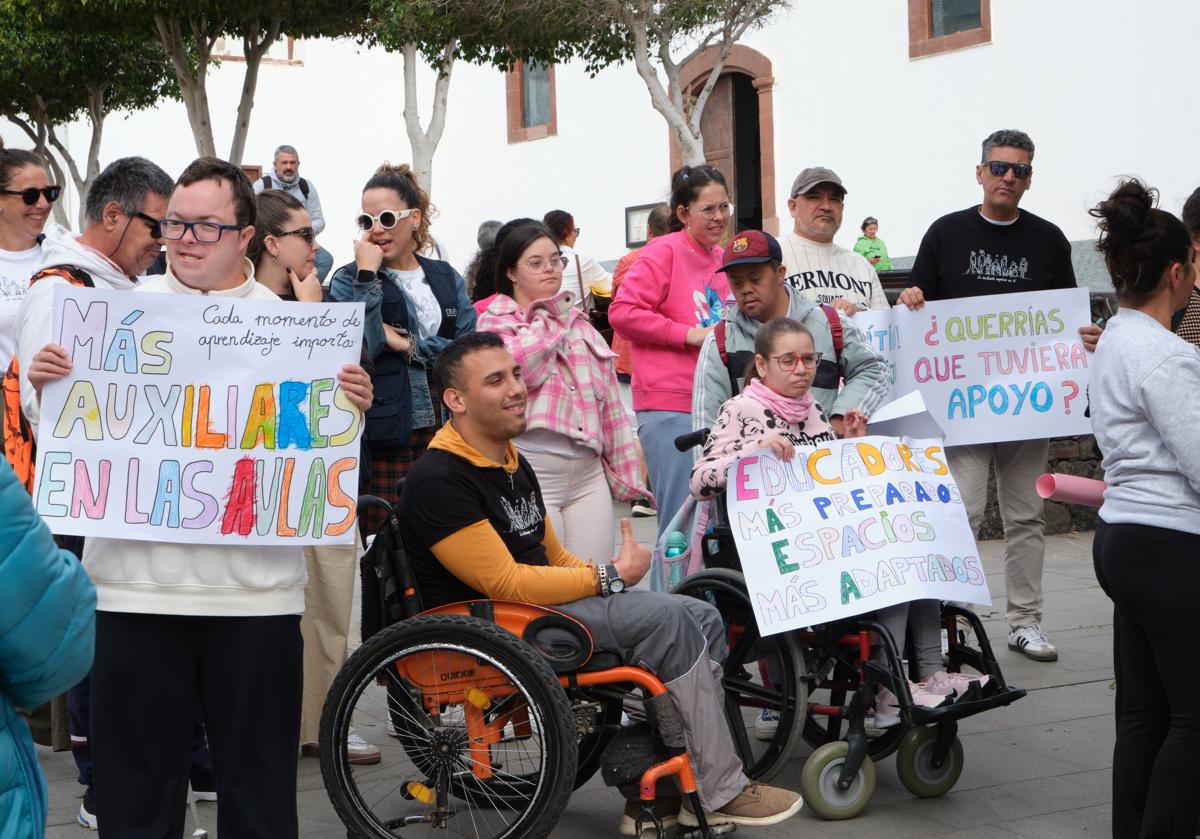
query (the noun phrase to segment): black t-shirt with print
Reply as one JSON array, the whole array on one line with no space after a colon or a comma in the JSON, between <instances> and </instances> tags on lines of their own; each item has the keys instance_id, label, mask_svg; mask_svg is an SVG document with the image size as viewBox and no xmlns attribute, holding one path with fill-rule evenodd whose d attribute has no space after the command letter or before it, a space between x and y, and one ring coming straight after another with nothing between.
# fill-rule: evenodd
<instances>
[{"instance_id":1,"label":"black t-shirt with print","mask_svg":"<svg viewBox=\"0 0 1200 839\"><path fill-rule=\"evenodd\" d=\"M521 564L546 566L548 562L542 541L545 535L545 509L535 473L525 457L518 455L518 469L511 475L500 467L479 467L452 453L441 449L429 449L413 465L406 478L402 498L401 531L425 609L450 603L487 597L458 579L437 560L430 548L445 538L482 520L490 522L516 561Z\"/></svg>"},{"instance_id":2,"label":"black t-shirt with print","mask_svg":"<svg viewBox=\"0 0 1200 839\"><path fill-rule=\"evenodd\" d=\"M912 269L911 282L922 289L926 299L936 300L994 294L1073 288L1077 285L1071 262L1071 246L1061 230L1055 225L1027 211L1021 210L1016 221L1009 225L995 224L982 217L977 206L941 217L930 226L922 241Z\"/></svg>"}]
</instances>

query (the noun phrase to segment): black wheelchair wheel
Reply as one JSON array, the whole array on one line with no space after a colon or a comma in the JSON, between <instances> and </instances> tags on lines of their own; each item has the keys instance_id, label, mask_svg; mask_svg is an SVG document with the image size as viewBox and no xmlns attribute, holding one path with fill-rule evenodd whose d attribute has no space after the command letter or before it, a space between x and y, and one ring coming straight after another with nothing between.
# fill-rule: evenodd
<instances>
[{"instance_id":1,"label":"black wheelchair wheel","mask_svg":"<svg viewBox=\"0 0 1200 839\"><path fill-rule=\"evenodd\" d=\"M808 693L804 652L791 633L760 637L742 573L726 569L709 569L689 576L677 585L674 592L706 601L716 607L724 619L729 650L724 666L725 711L735 746L750 779L766 782L779 773L794 756L800 742L802 724L807 715Z\"/></svg>"},{"instance_id":2,"label":"black wheelchair wheel","mask_svg":"<svg viewBox=\"0 0 1200 839\"><path fill-rule=\"evenodd\" d=\"M576 777L578 756L574 718L565 692L542 656L507 630L485 620L459 615L431 615L402 621L377 634L352 655L331 686L322 714L320 737L321 769L330 801L352 835L366 837L433 835L483 837L548 837L566 805ZM352 732L382 749L382 761L369 767L350 764L345 742Z\"/></svg>"}]
</instances>

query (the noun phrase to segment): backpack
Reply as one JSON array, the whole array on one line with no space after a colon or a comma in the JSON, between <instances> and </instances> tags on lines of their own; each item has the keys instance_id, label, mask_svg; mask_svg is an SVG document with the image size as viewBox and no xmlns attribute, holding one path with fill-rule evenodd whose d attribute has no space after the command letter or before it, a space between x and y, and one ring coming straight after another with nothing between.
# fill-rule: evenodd
<instances>
[{"instance_id":1,"label":"backpack","mask_svg":"<svg viewBox=\"0 0 1200 839\"><path fill-rule=\"evenodd\" d=\"M34 467L36 462L36 446L32 429L21 408L19 364L15 354L3 378L2 388L3 396L3 424L0 434L3 438L4 456L29 493L33 494ZM72 265L61 265L42 269L30 279L30 286L48 276L62 277L72 285L93 288L94 283L90 275L82 269Z\"/></svg>"},{"instance_id":2,"label":"backpack","mask_svg":"<svg viewBox=\"0 0 1200 839\"><path fill-rule=\"evenodd\" d=\"M298 184L303 197L307 201L309 194L309 186L306 180L302 176L298 180ZM262 178L262 183L265 189L273 189L272 181L269 175L264 175Z\"/></svg>"},{"instance_id":3,"label":"backpack","mask_svg":"<svg viewBox=\"0 0 1200 839\"><path fill-rule=\"evenodd\" d=\"M731 357L726 348L726 322L723 318L714 327L714 338L721 361L725 365L731 386L731 395L737 395L742 390L742 382L750 359L754 355L753 351L742 351L736 353ZM843 328L838 311L828 304L819 304L829 323L834 350L834 360L839 369L844 342Z\"/></svg>"}]
</instances>

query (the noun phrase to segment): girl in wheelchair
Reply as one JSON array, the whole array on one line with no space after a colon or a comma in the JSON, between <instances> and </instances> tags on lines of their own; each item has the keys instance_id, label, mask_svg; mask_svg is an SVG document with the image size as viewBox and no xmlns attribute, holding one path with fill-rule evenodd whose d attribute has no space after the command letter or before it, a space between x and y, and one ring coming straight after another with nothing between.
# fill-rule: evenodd
<instances>
[{"instance_id":1,"label":"girl in wheelchair","mask_svg":"<svg viewBox=\"0 0 1200 839\"><path fill-rule=\"evenodd\" d=\"M727 470L738 458L753 450L768 449L784 461L794 458L796 446L808 446L836 439L828 419L809 391L820 356L807 329L795 320L783 317L770 320L755 338L754 357L746 372L746 385L742 392L724 403L691 475L690 490L697 500L709 500L725 491ZM902 648L911 628L918 680L909 685L914 704L933 709L948 705L968 690L973 680L984 688L990 677L946 672L942 664L940 603L934 600L920 600L884 608L875 615ZM899 700L892 691L881 687L876 698L873 727L886 728L900 723ZM853 410L844 417L844 437L860 437L866 433L867 418ZM755 729L764 740L773 734L774 713L764 709Z\"/></svg>"}]
</instances>

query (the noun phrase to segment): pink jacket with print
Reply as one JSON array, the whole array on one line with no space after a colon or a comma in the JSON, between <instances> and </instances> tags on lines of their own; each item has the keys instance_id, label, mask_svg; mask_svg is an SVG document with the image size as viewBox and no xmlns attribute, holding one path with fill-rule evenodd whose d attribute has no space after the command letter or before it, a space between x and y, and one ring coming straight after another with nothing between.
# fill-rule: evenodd
<instances>
[{"instance_id":1,"label":"pink jacket with print","mask_svg":"<svg viewBox=\"0 0 1200 839\"><path fill-rule=\"evenodd\" d=\"M572 292L563 291L551 298L535 301L526 311L507 295L497 295L479 317L476 330L498 333L520 367L528 389L527 428L555 431L599 454L614 499L629 501L649 495L640 486L638 453L629 417L619 397L614 354L580 309L571 305Z\"/></svg>"},{"instance_id":2,"label":"pink jacket with print","mask_svg":"<svg viewBox=\"0 0 1200 839\"><path fill-rule=\"evenodd\" d=\"M837 439L818 403L814 402L805 421L800 425L789 423L744 391L724 403L706 441L702 455L693 468L689 485L692 496L703 501L725 490L727 479L727 471L738 459L759 449L762 440L773 434L779 434L799 448Z\"/></svg>"}]
</instances>

